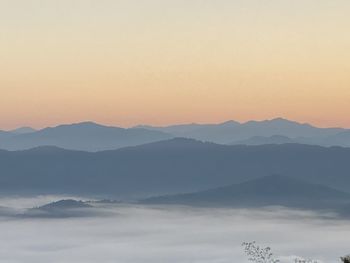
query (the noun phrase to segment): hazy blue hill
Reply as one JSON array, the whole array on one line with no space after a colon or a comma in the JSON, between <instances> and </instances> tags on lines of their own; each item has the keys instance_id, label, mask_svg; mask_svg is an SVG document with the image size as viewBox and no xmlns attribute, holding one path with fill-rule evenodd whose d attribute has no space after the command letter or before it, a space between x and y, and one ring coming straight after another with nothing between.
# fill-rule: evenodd
<instances>
[{"instance_id":1,"label":"hazy blue hill","mask_svg":"<svg viewBox=\"0 0 350 263\"><path fill-rule=\"evenodd\" d=\"M131 197L192 192L237 183L272 174L282 174L293 178L297 178L310 182L322 184L347 191L350 187L350 148L313 146L309 145L291 144L251 146L239 145L228 146L202 142L189 139L178 138L170 140L114 150L93 153L58 149L54 147L40 147L35 149L22 151L0 151L0 191L7 192L21 193L25 191L39 193L51 193L94 194L103 195L107 198Z\"/></svg>"},{"instance_id":2,"label":"hazy blue hill","mask_svg":"<svg viewBox=\"0 0 350 263\"><path fill-rule=\"evenodd\" d=\"M13 134L9 132L5 131L1 131L0 129L0 139L6 139L12 136L13 136ZM1 140L0 142L1 143ZM1 144L0 145L1 147Z\"/></svg>"},{"instance_id":3,"label":"hazy blue hill","mask_svg":"<svg viewBox=\"0 0 350 263\"><path fill-rule=\"evenodd\" d=\"M179 137L183 137L196 139L204 141L209 141L218 143L229 144L233 142L245 140L256 136L265 137L270 137L276 135L286 136L292 139L302 137L307 138L308 143L314 141L315 144L322 143L322 139L328 136L334 135L340 132L344 131L344 129L338 128L318 128L308 124L303 124L281 118L276 118L276 119L261 121L250 121L243 123L232 121L219 124L197 124L181 125L162 127L142 126L145 128L152 130L163 131Z\"/></svg>"},{"instance_id":4,"label":"hazy blue hill","mask_svg":"<svg viewBox=\"0 0 350 263\"><path fill-rule=\"evenodd\" d=\"M192 193L156 197L143 200L142 203L161 204L177 204L209 206L255 207L268 206L273 206L277 205L281 206L301 208L326 209L336 208L350 202L350 193L342 192L322 185L309 183L299 180L293 178L276 175L272 175L248 181L243 183Z\"/></svg>"},{"instance_id":5,"label":"hazy blue hill","mask_svg":"<svg viewBox=\"0 0 350 263\"><path fill-rule=\"evenodd\" d=\"M170 140L159 141L151 143L141 145L134 147L129 147L122 149L119 150L121 151L140 150L147 151L151 150L152 151L160 151L164 150L166 151L170 149L174 151L180 150L183 151L187 149L192 151L195 150L202 150L211 149L212 147L217 148L226 148L226 145L214 144L216 143L208 142L203 142L198 140L186 138L177 137Z\"/></svg>"},{"instance_id":6,"label":"hazy blue hill","mask_svg":"<svg viewBox=\"0 0 350 263\"><path fill-rule=\"evenodd\" d=\"M9 132L3 131L0 130L0 149L4 149L6 148L5 146L5 142L9 141L9 140L13 135L13 134Z\"/></svg>"},{"instance_id":7,"label":"hazy blue hill","mask_svg":"<svg viewBox=\"0 0 350 263\"><path fill-rule=\"evenodd\" d=\"M21 127L10 131L11 133L16 134L25 134L35 132L36 130L30 127Z\"/></svg>"},{"instance_id":8,"label":"hazy blue hill","mask_svg":"<svg viewBox=\"0 0 350 263\"><path fill-rule=\"evenodd\" d=\"M333 145L337 145L341 146L350 147L350 131L344 131L339 133L338 133L334 135L328 136L324 141L324 145L328 145L329 146Z\"/></svg>"},{"instance_id":9,"label":"hazy blue hill","mask_svg":"<svg viewBox=\"0 0 350 263\"><path fill-rule=\"evenodd\" d=\"M2 148L13 150L33 148L38 146L51 145L67 149L91 151L95 151L111 149L115 149L123 147L137 145L172 138L172 136L162 132L146 130L147 129L126 129L114 127L109 127L90 122L85 122L83 123L56 126L58 127L46 128L35 132L20 134L0 141L0 144Z\"/></svg>"},{"instance_id":10,"label":"hazy blue hill","mask_svg":"<svg viewBox=\"0 0 350 263\"><path fill-rule=\"evenodd\" d=\"M218 124L194 124L196 123L191 124L175 125L164 127L142 126L136 126L138 127L142 127L146 129L153 130L162 131L173 135L176 137L190 138L195 139L220 143L225 143L233 136L235 136L234 129L239 128L241 124L233 120Z\"/></svg>"},{"instance_id":11,"label":"hazy blue hill","mask_svg":"<svg viewBox=\"0 0 350 263\"><path fill-rule=\"evenodd\" d=\"M173 134L176 136L183 137L183 135L188 134L186 133L192 132L200 128L207 128L215 126L215 124L200 124L193 123L189 124L184 124L167 126L163 127L159 127L147 125L139 125L134 128L142 128L151 130L155 130L162 131Z\"/></svg>"},{"instance_id":12,"label":"hazy blue hill","mask_svg":"<svg viewBox=\"0 0 350 263\"><path fill-rule=\"evenodd\" d=\"M289 138L289 137L281 135L274 135L269 137L259 136L255 136L245 140L237 141L231 144L255 145L274 144L296 143L297 143L297 140Z\"/></svg>"}]
</instances>

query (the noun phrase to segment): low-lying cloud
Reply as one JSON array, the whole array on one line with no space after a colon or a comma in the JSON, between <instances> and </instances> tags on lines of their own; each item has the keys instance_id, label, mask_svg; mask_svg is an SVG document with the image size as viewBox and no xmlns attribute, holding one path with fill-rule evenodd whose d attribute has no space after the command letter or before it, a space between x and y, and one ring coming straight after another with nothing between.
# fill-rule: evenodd
<instances>
[{"instance_id":1,"label":"low-lying cloud","mask_svg":"<svg viewBox=\"0 0 350 263\"><path fill-rule=\"evenodd\" d=\"M165 263L177 263L181 262L190 263L227 263L248 262L241 246L241 242L255 240L262 245L271 246L275 254L284 262L288 262L296 255L306 258L313 258L328 262L339 262L339 257L349 252L350 230L349 221L321 217L315 213L286 210L277 208L265 210L207 209L203 208L199 209L184 207L152 207L132 205L111 205L98 208L107 213L101 213L102 216L70 218L16 218L2 217L0 223L0 262L53 263L63 262L86 263Z\"/></svg>"}]
</instances>

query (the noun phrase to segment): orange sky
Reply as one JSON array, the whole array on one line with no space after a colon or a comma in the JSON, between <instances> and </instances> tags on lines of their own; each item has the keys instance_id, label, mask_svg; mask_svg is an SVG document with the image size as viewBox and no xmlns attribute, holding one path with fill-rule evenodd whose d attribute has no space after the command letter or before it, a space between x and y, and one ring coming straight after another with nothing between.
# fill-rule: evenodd
<instances>
[{"instance_id":1,"label":"orange sky","mask_svg":"<svg viewBox=\"0 0 350 263\"><path fill-rule=\"evenodd\" d=\"M163 125L173 123L200 122L219 122L231 119L239 121L269 119L279 116L324 127L329 126L350 127L350 0L272 0L268 1L252 0L146 0L56 0L21 0L3 0L0 4L0 129L8 129L25 125L36 127L89 120L126 127L138 124L148 124Z\"/></svg>"}]
</instances>

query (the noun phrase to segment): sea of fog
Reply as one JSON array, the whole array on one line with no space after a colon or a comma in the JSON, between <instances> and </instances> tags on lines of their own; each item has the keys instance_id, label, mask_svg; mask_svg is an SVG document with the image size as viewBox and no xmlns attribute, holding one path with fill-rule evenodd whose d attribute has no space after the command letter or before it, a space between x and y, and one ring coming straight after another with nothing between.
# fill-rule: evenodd
<instances>
[{"instance_id":1,"label":"sea of fog","mask_svg":"<svg viewBox=\"0 0 350 263\"><path fill-rule=\"evenodd\" d=\"M293 211L280 208L273 208L260 210L195 208L175 206L167 207L111 204L109 205L98 205L90 216L61 218L31 218L0 216L0 262L53 263L179 263L232 263L248 262L241 245L245 241L255 241L263 246L271 246L273 253L283 262L292 262L295 256L317 259L323 262L339 262L339 257L350 252L350 221L334 218L330 215L321 215L309 212ZM35 198L0 198L0 206L15 208L19 211L55 200L63 197L43 196Z\"/></svg>"}]
</instances>

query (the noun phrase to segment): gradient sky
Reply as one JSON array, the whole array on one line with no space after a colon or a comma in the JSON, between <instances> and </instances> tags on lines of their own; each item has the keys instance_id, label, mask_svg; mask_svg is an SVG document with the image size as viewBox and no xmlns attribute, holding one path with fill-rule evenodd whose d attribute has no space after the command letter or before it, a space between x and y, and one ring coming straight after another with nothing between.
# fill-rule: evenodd
<instances>
[{"instance_id":1,"label":"gradient sky","mask_svg":"<svg viewBox=\"0 0 350 263\"><path fill-rule=\"evenodd\" d=\"M0 129L8 129L24 125L36 127L89 120L126 127L142 123L161 125L172 123L199 122L219 122L230 119L241 121L252 119L267 119L279 116L322 126L337 126L350 127L350 0L342 0L166 0L0 0Z\"/></svg>"}]
</instances>

